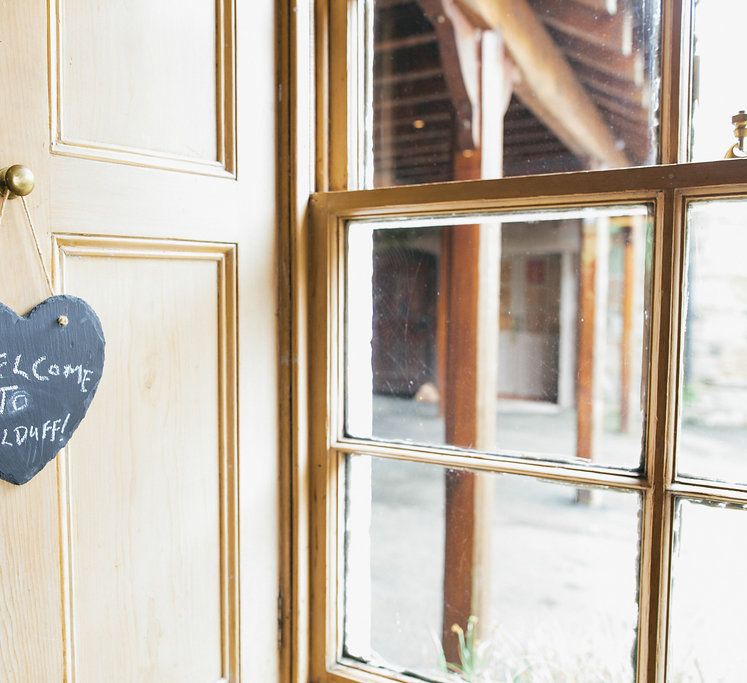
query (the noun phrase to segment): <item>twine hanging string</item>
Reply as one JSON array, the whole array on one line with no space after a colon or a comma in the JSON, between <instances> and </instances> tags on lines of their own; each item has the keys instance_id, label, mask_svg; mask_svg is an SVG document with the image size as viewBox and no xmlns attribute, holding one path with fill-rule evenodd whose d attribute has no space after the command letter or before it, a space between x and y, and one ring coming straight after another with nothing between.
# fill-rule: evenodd
<instances>
[{"instance_id":1,"label":"twine hanging string","mask_svg":"<svg viewBox=\"0 0 747 683\"><path fill-rule=\"evenodd\" d=\"M27 224L33 240L38 260L45 278L51 296L55 294L51 276L44 259L39 239L29 210L27 201L25 196L20 197L26 219ZM0 205L0 229L2 226L2 222L4 213L11 194L10 190L6 188L3 194L2 201Z\"/></svg>"},{"instance_id":2,"label":"twine hanging string","mask_svg":"<svg viewBox=\"0 0 747 683\"><path fill-rule=\"evenodd\" d=\"M3 194L2 200L2 204L0 204L0 228L2 225L2 221L6 205L7 202L10 196L10 190L6 189Z\"/></svg>"}]
</instances>

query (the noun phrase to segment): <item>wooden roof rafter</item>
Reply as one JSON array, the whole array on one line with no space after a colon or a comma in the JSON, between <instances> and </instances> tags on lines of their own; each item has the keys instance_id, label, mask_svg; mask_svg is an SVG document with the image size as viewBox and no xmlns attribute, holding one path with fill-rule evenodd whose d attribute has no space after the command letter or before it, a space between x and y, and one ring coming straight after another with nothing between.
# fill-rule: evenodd
<instances>
[{"instance_id":1,"label":"wooden roof rafter","mask_svg":"<svg viewBox=\"0 0 747 683\"><path fill-rule=\"evenodd\" d=\"M475 76L478 72L479 55L477 49L479 30L470 19L466 17L453 0L418 0L425 15L432 23L438 40L444 78L456 112L456 144L460 150L473 149L480 143L477 138L478 124L475 117L479 112L476 102L479 95L478 86Z\"/></svg>"},{"instance_id":2,"label":"wooden roof rafter","mask_svg":"<svg viewBox=\"0 0 747 683\"><path fill-rule=\"evenodd\" d=\"M562 50L569 59L581 65L598 70L616 78L626 80L640 87L644 83L645 69L644 61L641 54L633 53L627 55L607 49L569 35L562 35L552 27L548 30L554 41Z\"/></svg>"},{"instance_id":3,"label":"wooden roof rafter","mask_svg":"<svg viewBox=\"0 0 747 683\"><path fill-rule=\"evenodd\" d=\"M578 2L596 11L603 12L610 14L615 14L618 10L618 0L578 0Z\"/></svg>"},{"instance_id":4,"label":"wooden roof rafter","mask_svg":"<svg viewBox=\"0 0 747 683\"><path fill-rule=\"evenodd\" d=\"M542 21L564 34L578 38L606 49L626 55L631 55L633 48L633 16L628 12L607 13L598 11L576 0L531 0L532 7Z\"/></svg>"},{"instance_id":5,"label":"wooden roof rafter","mask_svg":"<svg viewBox=\"0 0 747 683\"><path fill-rule=\"evenodd\" d=\"M592 166L620 167L629 165L629 160L610 130L608 123L568 62L563 52L530 5L526 0L460 0L470 11L480 15L485 24L501 31L505 42L522 76L522 81L516 86L516 93L532 111L568 148Z\"/></svg>"}]
</instances>

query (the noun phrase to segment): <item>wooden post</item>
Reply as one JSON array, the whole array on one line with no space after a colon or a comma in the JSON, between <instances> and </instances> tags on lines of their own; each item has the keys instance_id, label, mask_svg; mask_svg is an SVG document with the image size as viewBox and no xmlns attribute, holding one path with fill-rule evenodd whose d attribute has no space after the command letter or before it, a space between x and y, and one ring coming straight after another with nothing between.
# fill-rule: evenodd
<instances>
[{"instance_id":1,"label":"wooden post","mask_svg":"<svg viewBox=\"0 0 747 683\"><path fill-rule=\"evenodd\" d=\"M448 347L447 322L449 315L449 299L450 295L449 276L451 271L450 260L451 253L450 242L450 232L442 229L439 264L437 304L436 315L436 359L437 385L439 393L439 415L444 416L445 412L444 408L446 399L447 366L446 351Z\"/></svg>"},{"instance_id":2,"label":"wooden post","mask_svg":"<svg viewBox=\"0 0 747 683\"><path fill-rule=\"evenodd\" d=\"M593 460L598 449L597 443L601 434L604 410L603 380L606 340L606 312L608 282L609 218L603 217L581 221L579 303L578 363L576 396L577 420L577 438L576 455L580 458ZM578 501L587 503L591 500L589 490L580 490L577 497Z\"/></svg>"},{"instance_id":3,"label":"wooden post","mask_svg":"<svg viewBox=\"0 0 747 683\"><path fill-rule=\"evenodd\" d=\"M498 297L489 293L498 286L500 252L490 246L498 233L494 226L469 225L449 228L444 238L448 254L448 315L446 327L445 382L443 397L446 439L448 444L468 448L489 448L493 446L494 423L496 418L498 307ZM447 662L459 662L458 640L451 629L456 624L465 629L470 616L484 617L487 612L488 597L490 501L491 479L485 475L449 470L445 475L445 534L443 624L442 641ZM479 154L474 153L455 163L462 178L472 168L479 168ZM492 279L497 280L494 288L490 284Z\"/></svg>"},{"instance_id":4,"label":"wooden post","mask_svg":"<svg viewBox=\"0 0 747 683\"><path fill-rule=\"evenodd\" d=\"M442 288L446 317L443 336L443 377L442 396L447 444L487 450L495 447L498 357L501 226L493 224L458 226L444 230L442 257ZM448 470L445 485L445 540L442 644L447 662L460 662L458 640L451 629L455 624L464 629L470 616L476 616L485 622L489 615L490 534L493 483L490 476ZM480 128L480 148L455 151L454 177L459 180L499 177L502 173L503 119L511 94L511 81L508 77L502 42L497 33L482 33L480 44L480 98L476 113Z\"/></svg>"},{"instance_id":5,"label":"wooden post","mask_svg":"<svg viewBox=\"0 0 747 683\"><path fill-rule=\"evenodd\" d=\"M566 248L561 255L560 282L560 314L558 385L558 404L562 409L567 410L573 407L575 403L577 352L576 342L578 313L578 286L575 268L574 252Z\"/></svg>"},{"instance_id":6,"label":"wooden post","mask_svg":"<svg viewBox=\"0 0 747 683\"><path fill-rule=\"evenodd\" d=\"M577 457L591 460L593 456L593 408L594 362L593 355L595 343L595 316L596 312L595 297L597 243L597 233L595 225L585 222L581 223L579 290L579 305L578 362L576 396L577 417L576 452Z\"/></svg>"},{"instance_id":7,"label":"wooden post","mask_svg":"<svg viewBox=\"0 0 747 683\"><path fill-rule=\"evenodd\" d=\"M620 432L628 432L630 428L631 378L631 356L634 318L635 280L635 251L633 241L634 233L632 227L624 227L622 231L623 241L623 273L622 308L622 333L620 349Z\"/></svg>"}]
</instances>

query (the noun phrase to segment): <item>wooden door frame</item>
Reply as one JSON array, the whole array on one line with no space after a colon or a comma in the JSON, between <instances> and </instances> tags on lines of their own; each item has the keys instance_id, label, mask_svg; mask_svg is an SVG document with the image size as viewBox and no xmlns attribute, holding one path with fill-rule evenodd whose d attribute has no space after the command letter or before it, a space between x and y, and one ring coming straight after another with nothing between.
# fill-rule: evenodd
<instances>
[{"instance_id":1,"label":"wooden door frame","mask_svg":"<svg viewBox=\"0 0 747 683\"><path fill-rule=\"evenodd\" d=\"M280 492L280 582L278 600L280 678L289 683L305 683L309 680L310 506L308 423L308 257L308 201L318 187L317 168L323 167L317 157L316 108L323 98L317 96L315 72L322 50L315 32L317 24L324 25L323 2L304 0L294 3L276 0L277 29L276 52L278 105L277 122L278 167L277 171L279 243L278 250L279 416Z\"/></svg>"}]
</instances>

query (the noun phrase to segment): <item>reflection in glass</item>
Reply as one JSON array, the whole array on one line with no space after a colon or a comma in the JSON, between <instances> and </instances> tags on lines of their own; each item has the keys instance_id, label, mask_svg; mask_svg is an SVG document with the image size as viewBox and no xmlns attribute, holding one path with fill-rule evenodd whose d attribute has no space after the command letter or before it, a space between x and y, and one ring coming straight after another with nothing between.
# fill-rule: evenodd
<instances>
[{"instance_id":1,"label":"reflection in glass","mask_svg":"<svg viewBox=\"0 0 747 683\"><path fill-rule=\"evenodd\" d=\"M364 457L348 457L348 467L345 642L345 655L390 669L413 672L428 679L443 680L446 661L467 674L463 653L453 632L454 619L462 629L477 616L472 674L463 679L483 683L509 681L545 682L568 681L630 682L635 679L640 498L637 494L595 490L593 506L578 504L576 488L520 476L472 474L430 465ZM462 498L449 495L455 484L464 485L470 477L480 493L473 533ZM464 539L479 537L479 553Z\"/></svg>"},{"instance_id":2,"label":"reflection in glass","mask_svg":"<svg viewBox=\"0 0 747 683\"><path fill-rule=\"evenodd\" d=\"M747 610L747 592L744 581L744 569L747 564L747 546L744 541L747 530L747 516L743 510L722 505L714 506L686 500L677 502L675 524L675 544L672 568L668 676L669 683L700 681L711 683L740 683L745 680L747 661L743 621Z\"/></svg>"},{"instance_id":3,"label":"reflection in glass","mask_svg":"<svg viewBox=\"0 0 747 683\"><path fill-rule=\"evenodd\" d=\"M747 200L692 203L688 213L687 300L684 319L685 324L682 369L681 418L677 454L677 469L679 474L738 483L747 483L747 260Z\"/></svg>"},{"instance_id":4,"label":"reflection in glass","mask_svg":"<svg viewBox=\"0 0 747 683\"><path fill-rule=\"evenodd\" d=\"M740 111L747 109L747 84L736 70L743 61L743 41L733 27L742 25L740 18L745 10L744 0L694 0L692 75L692 118L690 122L690 159L694 161L705 161L723 158L729 147L735 143L731 118Z\"/></svg>"},{"instance_id":5,"label":"reflection in glass","mask_svg":"<svg viewBox=\"0 0 747 683\"><path fill-rule=\"evenodd\" d=\"M641 463L646 383L644 373L648 318L647 293L650 255L649 210L641 206L431 219L350 223L347 233L346 425L349 436L479 449L484 451L637 468Z\"/></svg>"},{"instance_id":6,"label":"reflection in glass","mask_svg":"<svg viewBox=\"0 0 747 683\"><path fill-rule=\"evenodd\" d=\"M367 186L379 186L656 164L658 149L658 61L660 0L601 0L597 3L541 0L465 0L459 3L435 0L361 0L367 11L369 34L364 62L368 65L365 114Z\"/></svg>"}]
</instances>

